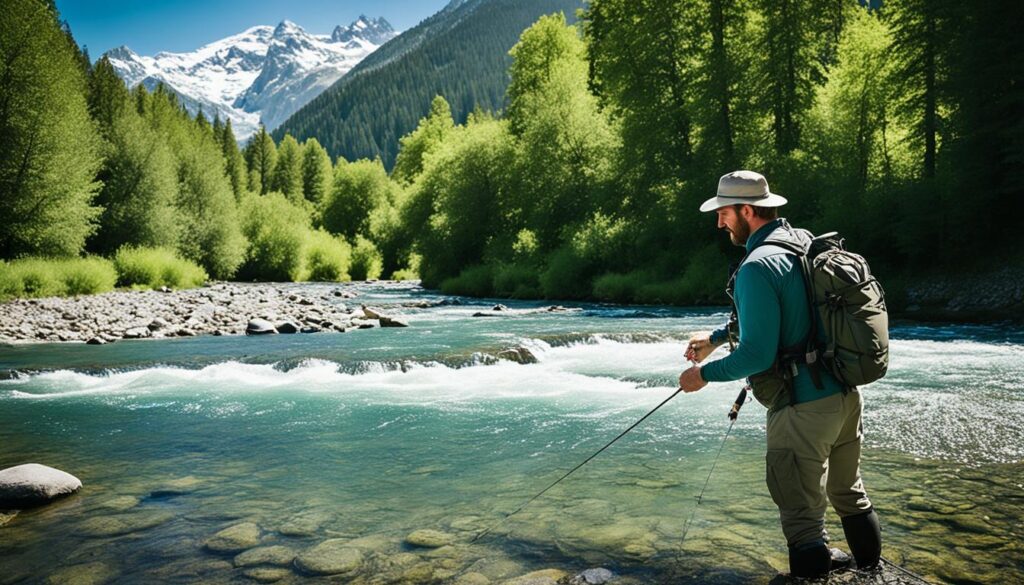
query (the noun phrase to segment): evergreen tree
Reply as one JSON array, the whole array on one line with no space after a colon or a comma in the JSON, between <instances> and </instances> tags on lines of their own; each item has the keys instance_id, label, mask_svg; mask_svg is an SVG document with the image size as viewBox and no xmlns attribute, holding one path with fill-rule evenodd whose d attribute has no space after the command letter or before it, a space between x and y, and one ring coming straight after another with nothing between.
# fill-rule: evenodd
<instances>
[{"instance_id":1,"label":"evergreen tree","mask_svg":"<svg viewBox=\"0 0 1024 585\"><path fill-rule=\"evenodd\" d=\"M100 185L94 178L101 163L100 142L95 125L89 117L85 94L86 80L71 42L58 22L58 17L52 6L38 0L8 0L0 25L0 185L0 257L11 258L28 254L55 255L75 255L81 251L87 237L93 232L100 210L91 204Z\"/></svg>"},{"instance_id":2,"label":"evergreen tree","mask_svg":"<svg viewBox=\"0 0 1024 585\"><path fill-rule=\"evenodd\" d=\"M302 154L299 144L292 136L286 135L278 147L277 158L271 178L271 189L283 194L294 203L303 201L304 197L303 193Z\"/></svg>"},{"instance_id":3,"label":"evergreen tree","mask_svg":"<svg viewBox=\"0 0 1024 585\"><path fill-rule=\"evenodd\" d=\"M310 138L302 145L302 191L305 198L314 204L318 204L325 199L331 188L333 180L333 169L330 158L326 151L315 138Z\"/></svg>"},{"instance_id":4,"label":"evergreen tree","mask_svg":"<svg viewBox=\"0 0 1024 585\"><path fill-rule=\"evenodd\" d=\"M105 54L93 67L88 82L88 100L89 110L93 120L97 122L101 131L105 135L112 129L115 119L119 118L125 110L131 107L130 92L122 80L117 74Z\"/></svg>"},{"instance_id":5,"label":"evergreen tree","mask_svg":"<svg viewBox=\"0 0 1024 585\"><path fill-rule=\"evenodd\" d=\"M271 191L272 175L277 159L277 149L273 140L262 125L259 131L251 138L244 151L246 161L249 173L248 182L249 190L259 194L264 194Z\"/></svg>"},{"instance_id":6,"label":"evergreen tree","mask_svg":"<svg viewBox=\"0 0 1024 585\"><path fill-rule=\"evenodd\" d=\"M223 125L219 137L219 142L223 156L225 167L225 171L231 183L236 202L240 202L247 189L248 184L246 163L238 146L232 127L230 118Z\"/></svg>"}]
</instances>

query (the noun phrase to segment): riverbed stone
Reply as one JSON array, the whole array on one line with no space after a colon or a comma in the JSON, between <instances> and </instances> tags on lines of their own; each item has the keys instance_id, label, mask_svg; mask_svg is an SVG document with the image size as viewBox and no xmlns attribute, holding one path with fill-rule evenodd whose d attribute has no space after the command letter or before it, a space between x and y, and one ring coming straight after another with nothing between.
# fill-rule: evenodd
<instances>
[{"instance_id":1,"label":"riverbed stone","mask_svg":"<svg viewBox=\"0 0 1024 585\"><path fill-rule=\"evenodd\" d=\"M248 335L257 335L276 334L277 331L273 324L267 319L249 319L245 333Z\"/></svg>"},{"instance_id":2,"label":"riverbed stone","mask_svg":"<svg viewBox=\"0 0 1024 585\"><path fill-rule=\"evenodd\" d=\"M557 585L559 581L567 576L567 572L557 569L545 569L531 572L521 576L505 581L502 585Z\"/></svg>"},{"instance_id":3,"label":"riverbed stone","mask_svg":"<svg viewBox=\"0 0 1024 585\"><path fill-rule=\"evenodd\" d=\"M394 328L400 328L409 327L408 321L394 317L386 316L382 316L379 319L380 325L381 327Z\"/></svg>"},{"instance_id":4,"label":"riverbed stone","mask_svg":"<svg viewBox=\"0 0 1024 585\"><path fill-rule=\"evenodd\" d=\"M468 572L459 576L455 581L455 585L489 585L492 581L481 573L475 572Z\"/></svg>"},{"instance_id":5,"label":"riverbed stone","mask_svg":"<svg viewBox=\"0 0 1024 585\"><path fill-rule=\"evenodd\" d=\"M2 527L10 522L17 516L19 512L15 510L8 511L0 510L0 527Z\"/></svg>"},{"instance_id":6,"label":"riverbed stone","mask_svg":"<svg viewBox=\"0 0 1024 585\"><path fill-rule=\"evenodd\" d=\"M89 562L61 568L48 576L45 582L48 585L101 585L110 581L118 575L117 571L105 563L101 562Z\"/></svg>"},{"instance_id":7,"label":"riverbed stone","mask_svg":"<svg viewBox=\"0 0 1024 585\"><path fill-rule=\"evenodd\" d=\"M255 567L244 570L243 575L255 581L262 583L273 583L289 577L294 573L289 569L274 567Z\"/></svg>"},{"instance_id":8,"label":"riverbed stone","mask_svg":"<svg viewBox=\"0 0 1024 585\"><path fill-rule=\"evenodd\" d=\"M421 529L413 532L406 536L405 543L411 546L425 548L439 548L452 543L454 540L454 536L440 531L429 529Z\"/></svg>"},{"instance_id":9,"label":"riverbed stone","mask_svg":"<svg viewBox=\"0 0 1024 585\"><path fill-rule=\"evenodd\" d=\"M260 530L256 523L246 522L228 527L216 533L204 541L205 548L215 553L237 553L256 546L259 542Z\"/></svg>"},{"instance_id":10,"label":"riverbed stone","mask_svg":"<svg viewBox=\"0 0 1024 585\"><path fill-rule=\"evenodd\" d=\"M82 482L72 474L41 464L29 463L0 470L0 509L19 509L42 505L61 497L77 492L82 486Z\"/></svg>"},{"instance_id":11,"label":"riverbed stone","mask_svg":"<svg viewBox=\"0 0 1024 585\"><path fill-rule=\"evenodd\" d=\"M302 572L315 575L342 575L354 572L362 565L364 557L363 553L357 549L349 546L347 539L329 539L299 554L295 560L295 566Z\"/></svg>"},{"instance_id":12,"label":"riverbed stone","mask_svg":"<svg viewBox=\"0 0 1024 585\"><path fill-rule=\"evenodd\" d=\"M298 333L300 329L299 325L291 321L284 321L277 324L276 327L278 333L285 334L293 334Z\"/></svg>"},{"instance_id":13,"label":"riverbed stone","mask_svg":"<svg viewBox=\"0 0 1024 585\"><path fill-rule=\"evenodd\" d=\"M601 567L588 569L576 575L569 581L569 585L602 585L612 580L615 576L613 572L605 568Z\"/></svg>"},{"instance_id":14,"label":"riverbed stone","mask_svg":"<svg viewBox=\"0 0 1024 585\"><path fill-rule=\"evenodd\" d=\"M87 519L78 525L78 530L83 534L94 537L105 537L125 535L150 529L170 521L175 516L171 513L164 511L139 511L107 516L98 516Z\"/></svg>"},{"instance_id":15,"label":"riverbed stone","mask_svg":"<svg viewBox=\"0 0 1024 585\"><path fill-rule=\"evenodd\" d=\"M280 545L252 548L241 553L233 559L233 564L237 567L247 567L259 565L287 566L291 564L296 556L296 551L288 547Z\"/></svg>"}]
</instances>

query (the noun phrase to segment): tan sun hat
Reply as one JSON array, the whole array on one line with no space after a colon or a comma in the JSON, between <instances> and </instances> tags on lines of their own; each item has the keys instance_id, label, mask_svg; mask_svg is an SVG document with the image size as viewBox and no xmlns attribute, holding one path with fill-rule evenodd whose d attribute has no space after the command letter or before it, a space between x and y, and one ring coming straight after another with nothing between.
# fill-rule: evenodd
<instances>
[{"instance_id":1,"label":"tan sun hat","mask_svg":"<svg viewBox=\"0 0 1024 585\"><path fill-rule=\"evenodd\" d=\"M709 199L700 206L700 212L709 212L725 206L737 204L746 204L764 207L778 207L787 203L786 199L776 194L770 192L767 181L763 175L752 171L742 170L729 173L721 177L718 185L717 196Z\"/></svg>"}]
</instances>

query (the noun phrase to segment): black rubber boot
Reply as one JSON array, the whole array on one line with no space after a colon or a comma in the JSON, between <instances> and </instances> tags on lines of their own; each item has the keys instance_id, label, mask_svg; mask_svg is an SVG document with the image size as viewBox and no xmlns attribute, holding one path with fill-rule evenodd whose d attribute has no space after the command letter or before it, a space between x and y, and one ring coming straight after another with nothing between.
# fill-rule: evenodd
<instances>
[{"instance_id":1,"label":"black rubber boot","mask_svg":"<svg viewBox=\"0 0 1024 585\"><path fill-rule=\"evenodd\" d=\"M826 576L831 568L831 555L830 550L824 542L818 541L789 548L790 576L795 577L813 579Z\"/></svg>"},{"instance_id":2,"label":"black rubber boot","mask_svg":"<svg viewBox=\"0 0 1024 585\"><path fill-rule=\"evenodd\" d=\"M846 539L857 565L858 569L871 570L878 566L881 554L881 540L880 527L877 515L873 508L862 514L845 517L841 519Z\"/></svg>"}]
</instances>

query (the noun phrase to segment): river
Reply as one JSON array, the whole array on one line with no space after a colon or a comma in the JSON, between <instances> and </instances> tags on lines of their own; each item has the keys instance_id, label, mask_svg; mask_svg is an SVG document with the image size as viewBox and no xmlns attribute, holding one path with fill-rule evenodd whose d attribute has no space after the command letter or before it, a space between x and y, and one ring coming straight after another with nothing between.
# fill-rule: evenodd
<instances>
[{"instance_id":1,"label":"river","mask_svg":"<svg viewBox=\"0 0 1024 585\"><path fill-rule=\"evenodd\" d=\"M620 583L763 583L786 566L786 547L764 481L764 409L752 401L741 412L682 547L679 539L728 426L726 415L740 385L712 384L699 393L678 396L620 442L483 539L469 542L671 394L689 333L715 327L726 318L722 310L575 304L566 312L538 311L538 302L501 301L512 310L497 318L471 317L498 301L448 297L411 285L360 285L360 301L409 320L410 328L258 337L209 337L130 341L101 346L46 344L0 346L0 468L34 461L62 469L84 480L82 492L46 507L21 512L0 529L0 584L88 578L96 582L319 582L287 561L329 539L359 552L342 581L363 583L420 582L497 583L544 568L572 572L603 565L621 576ZM1024 332L1019 327L894 323L889 376L864 389L866 445L862 473L883 525L886 557L935 581L955 583L1024 582ZM240 524L257 528L243 548L279 546L274 561L251 566L210 544L215 533ZM528 350L537 363L520 364L495 357L505 349ZM412 546L408 535L425 530L440 543L432 548ZM843 546L838 519L829 512L833 541Z\"/></svg>"}]
</instances>

